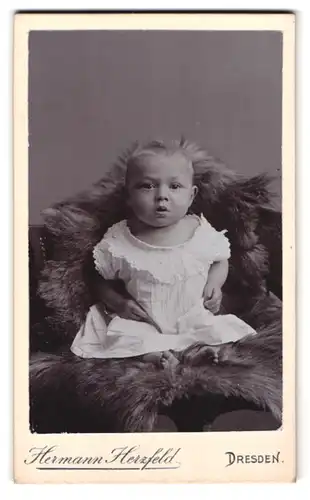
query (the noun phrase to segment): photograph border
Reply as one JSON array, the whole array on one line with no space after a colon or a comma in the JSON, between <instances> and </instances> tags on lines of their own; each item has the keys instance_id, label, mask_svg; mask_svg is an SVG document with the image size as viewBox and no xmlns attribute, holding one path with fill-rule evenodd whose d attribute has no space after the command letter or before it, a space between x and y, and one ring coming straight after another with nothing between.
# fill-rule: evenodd
<instances>
[{"instance_id":1,"label":"photograph border","mask_svg":"<svg viewBox=\"0 0 310 500\"><path fill-rule=\"evenodd\" d=\"M16 482L39 483L45 482L58 483L121 483L164 482L169 483L192 482L230 482L261 481L290 482L295 479L295 299L295 239L295 14L110 14L16 14L14 29L14 243L14 473ZM28 229L28 33L32 30L73 30L78 29L88 30L97 29L216 30L268 30L283 32L282 189L283 236L283 423L280 431L262 431L219 433L181 433L133 434L108 434L48 435L32 434L29 428L29 364L28 353L29 349L28 328L29 322ZM179 450L179 467L172 470L141 470L132 472L128 470L98 470L86 471L82 476L80 471L53 470L42 471L31 464L31 450L55 446L62 456L91 455L104 455L116 448L137 446L142 455L151 456L155 449L164 448ZM251 455L280 454L281 460L275 463L237 464L233 467L227 467L226 453L231 451L238 454ZM205 440L207 452L202 461L199 450Z\"/></svg>"}]
</instances>

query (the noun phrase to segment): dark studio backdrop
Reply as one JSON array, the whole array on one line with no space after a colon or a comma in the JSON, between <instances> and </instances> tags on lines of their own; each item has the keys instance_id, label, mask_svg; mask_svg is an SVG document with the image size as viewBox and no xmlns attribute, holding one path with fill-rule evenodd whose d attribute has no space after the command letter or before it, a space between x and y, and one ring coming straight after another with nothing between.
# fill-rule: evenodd
<instances>
[{"instance_id":1,"label":"dark studio backdrop","mask_svg":"<svg viewBox=\"0 0 310 500\"><path fill-rule=\"evenodd\" d=\"M248 174L270 172L275 178L273 186L278 196L276 204L280 207L281 174L282 38L281 32L231 32L91 31L35 31L29 35L29 224L42 223L40 211L54 203L90 186L113 162L120 152L136 139L161 138L179 138L181 134L207 148L234 170Z\"/></svg>"}]
</instances>

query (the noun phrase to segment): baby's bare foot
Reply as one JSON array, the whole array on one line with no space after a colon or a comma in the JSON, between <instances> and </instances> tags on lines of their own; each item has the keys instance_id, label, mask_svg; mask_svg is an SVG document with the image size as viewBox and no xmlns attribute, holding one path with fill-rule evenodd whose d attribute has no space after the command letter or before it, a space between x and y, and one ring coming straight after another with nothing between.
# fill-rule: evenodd
<instances>
[{"instance_id":1,"label":"baby's bare foot","mask_svg":"<svg viewBox=\"0 0 310 500\"><path fill-rule=\"evenodd\" d=\"M234 350L233 345L234 347L234 342L228 342L228 343L217 345L212 346L208 346L208 350L209 350L213 357L212 362L216 364L224 364L229 361L230 362L236 362L237 358L237 356ZM239 363L240 361L240 356L239 358Z\"/></svg>"},{"instance_id":2,"label":"baby's bare foot","mask_svg":"<svg viewBox=\"0 0 310 500\"><path fill-rule=\"evenodd\" d=\"M143 355L143 361L150 363L154 363L156 365L161 366L162 364L162 356L163 356L161 352L154 352L150 353Z\"/></svg>"},{"instance_id":3,"label":"baby's bare foot","mask_svg":"<svg viewBox=\"0 0 310 500\"><path fill-rule=\"evenodd\" d=\"M232 365L251 366L255 363L248 358L247 359L244 357L242 349L238 349L238 345L234 342L228 342L230 343L223 344L220 349L218 356L219 362L221 364L226 364L228 363Z\"/></svg>"},{"instance_id":4,"label":"baby's bare foot","mask_svg":"<svg viewBox=\"0 0 310 500\"><path fill-rule=\"evenodd\" d=\"M214 364L218 364L219 362L219 354L221 347L221 345L214 345L212 346L208 346L208 352L210 355L211 360Z\"/></svg>"},{"instance_id":5,"label":"baby's bare foot","mask_svg":"<svg viewBox=\"0 0 310 500\"><path fill-rule=\"evenodd\" d=\"M153 363L159 367L168 368L168 367L173 368L174 368L179 364L179 360L175 357L173 353L169 351L166 351L162 352L154 352L143 355L143 361L151 363Z\"/></svg>"},{"instance_id":6,"label":"baby's bare foot","mask_svg":"<svg viewBox=\"0 0 310 500\"><path fill-rule=\"evenodd\" d=\"M198 344L192 346L187 352L185 350L185 355L182 361L188 364L194 366L198 366L206 364L214 363L215 364L219 364L220 360L220 355L221 345L209 345L200 343L196 343Z\"/></svg>"},{"instance_id":7,"label":"baby's bare foot","mask_svg":"<svg viewBox=\"0 0 310 500\"><path fill-rule=\"evenodd\" d=\"M163 351L161 361L164 368L165 367L175 368L179 363L179 361L174 354L170 351Z\"/></svg>"}]
</instances>

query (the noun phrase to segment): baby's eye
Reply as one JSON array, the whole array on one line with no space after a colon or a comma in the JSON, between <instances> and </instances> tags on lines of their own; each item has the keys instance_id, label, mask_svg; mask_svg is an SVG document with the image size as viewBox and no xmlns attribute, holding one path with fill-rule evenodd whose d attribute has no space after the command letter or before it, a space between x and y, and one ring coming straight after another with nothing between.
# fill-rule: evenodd
<instances>
[{"instance_id":1,"label":"baby's eye","mask_svg":"<svg viewBox=\"0 0 310 500\"><path fill-rule=\"evenodd\" d=\"M180 187L181 189L181 184L176 182L172 183L171 182L170 189L175 190L179 189Z\"/></svg>"},{"instance_id":2,"label":"baby's eye","mask_svg":"<svg viewBox=\"0 0 310 500\"><path fill-rule=\"evenodd\" d=\"M140 188L138 189L150 190L154 187L153 183L147 182L143 182L145 183L141 183L138 187Z\"/></svg>"}]
</instances>

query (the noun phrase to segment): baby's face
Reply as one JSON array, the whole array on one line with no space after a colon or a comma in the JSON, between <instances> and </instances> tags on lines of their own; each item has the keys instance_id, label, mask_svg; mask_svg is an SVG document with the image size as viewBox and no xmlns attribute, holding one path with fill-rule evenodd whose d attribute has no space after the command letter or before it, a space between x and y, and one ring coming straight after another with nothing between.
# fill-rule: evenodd
<instances>
[{"instance_id":1,"label":"baby's face","mask_svg":"<svg viewBox=\"0 0 310 500\"><path fill-rule=\"evenodd\" d=\"M137 218L148 226L157 227L164 227L175 223L186 215L188 209L192 203L197 188L193 184L193 174L192 169L188 162L181 154L175 153L174 155L168 156L164 155L148 156L141 160L138 165L132 166L127 179L128 202L134 213Z\"/></svg>"}]
</instances>

